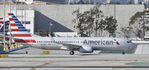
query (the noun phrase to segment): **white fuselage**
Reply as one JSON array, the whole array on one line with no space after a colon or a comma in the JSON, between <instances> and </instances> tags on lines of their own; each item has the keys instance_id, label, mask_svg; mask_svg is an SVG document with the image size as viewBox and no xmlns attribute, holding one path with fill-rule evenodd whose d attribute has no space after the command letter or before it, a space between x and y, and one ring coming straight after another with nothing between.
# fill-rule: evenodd
<instances>
[{"instance_id":1,"label":"white fuselage","mask_svg":"<svg viewBox=\"0 0 149 70\"><path fill-rule=\"evenodd\" d=\"M123 51L132 49L136 47L136 45L135 44L130 42L131 41L123 38L106 38L102 37L104 38L100 37L53 37L52 39L49 37L33 37L36 41L36 43L30 45L33 47L42 49L53 50L62 50L62 46L58 44L64 44L72 46L71 45L85 46L85 45L89 46L93 48L93 50L116 50L120 51L119 50Z\"/></svg>"}]
</instances>

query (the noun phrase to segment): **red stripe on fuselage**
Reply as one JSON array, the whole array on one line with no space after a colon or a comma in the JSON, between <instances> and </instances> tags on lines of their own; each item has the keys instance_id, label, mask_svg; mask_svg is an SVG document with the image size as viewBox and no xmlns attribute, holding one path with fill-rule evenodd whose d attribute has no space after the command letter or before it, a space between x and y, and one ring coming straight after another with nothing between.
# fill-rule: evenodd
<instances>
[{"instance_id":1,"label":"red stripe on fuselage","mask_svg":"<svg viewBox=\"0 0 149 70\"><path fill-rule=\"evenodd\" d=\"M29 34L13 34L13 37L31 37L31 35Z\"/></svg>"},{"instance_id":2,"label":"red stripe on fuselage","mask_svg":"<svg viewBox=\"0 0 149 70\"><path fill-rule=\"evenodd\" d=\"M15 42L20 43L36 43L36 41L31 39L22 40L20 39L16 39Z\"/></svg>"}]
</instances>

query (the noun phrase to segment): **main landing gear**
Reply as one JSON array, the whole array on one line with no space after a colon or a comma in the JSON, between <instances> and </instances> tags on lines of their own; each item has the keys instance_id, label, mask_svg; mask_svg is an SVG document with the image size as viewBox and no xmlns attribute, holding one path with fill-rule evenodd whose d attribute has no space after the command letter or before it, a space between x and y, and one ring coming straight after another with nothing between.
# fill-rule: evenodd
<instances>
[{"instance_id":1,"label":"main landing gear","mask_svg":"<svg viewBox=\"0 0 149 70\"><path fill-rule=\"evenodd\" d=\"M70 55L74 55L74 51L70 51L69 55L70 53Z\"/></svg>"},{"instance_id":2,"label":"main landing gear","mask_svg":"<svg viewBox=\"0 0 149 70\"><path fill-rule=\"evenodd\" d=\"M125 55L125 52L122 52L123 55Z\"/></svg>"}]
</instances>

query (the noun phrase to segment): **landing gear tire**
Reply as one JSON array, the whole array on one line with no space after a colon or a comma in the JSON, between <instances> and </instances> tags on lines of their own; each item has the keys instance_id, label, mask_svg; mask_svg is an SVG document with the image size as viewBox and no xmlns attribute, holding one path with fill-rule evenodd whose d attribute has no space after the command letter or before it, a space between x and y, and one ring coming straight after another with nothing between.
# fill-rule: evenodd
<instances>
[{"instance_id":1,"label":"landing gear tire","mask_svg":"<svg viewBox=\"0 0 149 70\"><path fill-rule=\"evenodd\" d=\"M125 52L122 52L123 55L125 55Z\"/></svg>"},{"instance_id":2,"label":"landing gear tire","mask_svg":"<svg viewBox=\"0 0 149 70\"><path fill-rule=\"evenodd\" d=\"M69 55L70 53L70 55L74 55L74 51L70 51Z\"/></svg>"}]
</instances>

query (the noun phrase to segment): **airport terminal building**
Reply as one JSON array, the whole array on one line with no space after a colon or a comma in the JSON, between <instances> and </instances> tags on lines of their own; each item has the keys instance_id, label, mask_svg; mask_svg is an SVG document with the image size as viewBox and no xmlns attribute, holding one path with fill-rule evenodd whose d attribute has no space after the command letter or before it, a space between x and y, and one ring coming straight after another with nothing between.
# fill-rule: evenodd
<instances>
[{"instance_id":1,"label":"airport terminal building","mask_svg":"<svg viewBox=\"0 0 149 70\"><path fill-rule=\"evenodd\" d=\"M75 15L72 15L73 11L77 10L79 8L81 12L86 11L93 7L95 5L17 5L17 9L21 14L21 10L26 11L26 14L30 14L32 15L27 15L28 17L32 17L32 21L30 22L35 23L30 25L31 27L32 25L32 29L30 29L32 32L32 34L34 30L35 34L39 29L45 31L49 31L51 30L53 32L77 32L77 29L73 27L76 24L71 21L75 18ZM126 26L128 26L129 25L130 17L134 15L134 13L139 12L140 10L140 12L144 10L144 5L102 5L101 8L105 16L112 16L117 19L118 27L118 31L121 27ZM9 10L9 5L7 5L6 7L6 11L8 14ZM4 11L0 10L0 17L3 17L3 12ZM15 5L11 5L11 9L15 11ZM1 5L0 8L3 9L3 5ZM32 13L30 12L27 13L27 11L33 11ZM54 25L50 27L50 24ZM17 13L19 13L18 11ZM25 18L25 15L24 16ZM27 17L26 18L27 20Z\"/></svg>"}]
</instances>

